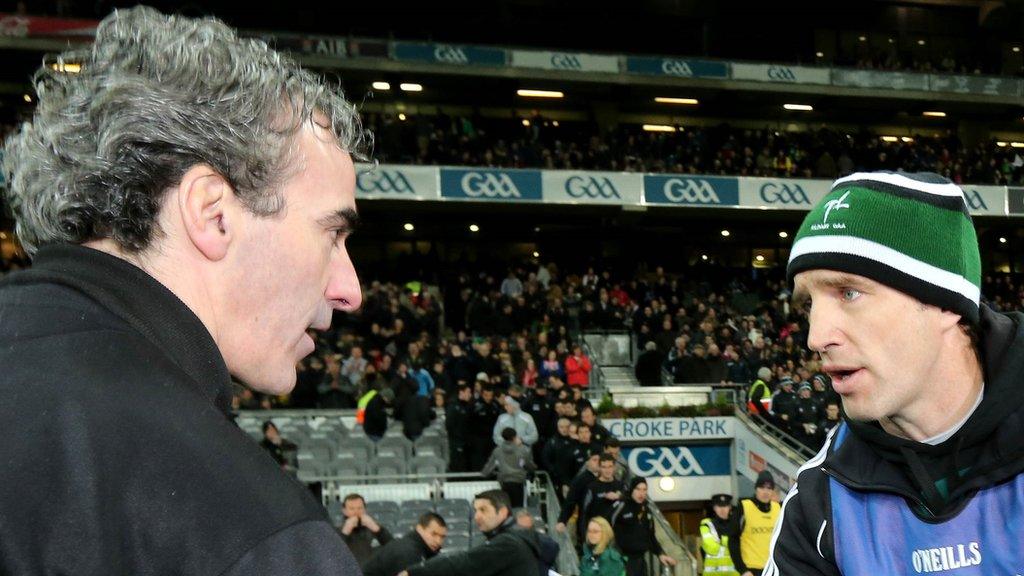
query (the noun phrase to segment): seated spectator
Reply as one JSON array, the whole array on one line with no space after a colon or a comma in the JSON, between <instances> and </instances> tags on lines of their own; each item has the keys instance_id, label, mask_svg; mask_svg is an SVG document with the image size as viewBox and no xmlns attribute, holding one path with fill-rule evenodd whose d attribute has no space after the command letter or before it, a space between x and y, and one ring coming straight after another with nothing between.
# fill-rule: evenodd
<instances>
[{"instance_id":1,"label":"seated spectator","mask_svg":"<svg viewBox=\"0 0 1024 576\"><path fill-rule=\"evenodd\" d=\"M375 519L366 512L365 500L360 494L350 494L344 497L342 505L342 512L345 519L339 530L344 540L360 565L365 564L372 555L372 543L375 539L379 545L385 545L393 539L390 533L385 527L378 524Z\"/></svg>"},{"instance_id":2,"label":"seated spectator","mask_svg":"<svg viewBox=\"0 0 1024 576\"><path fill-rule=\"evenodd\" d=\"M262 428L264 438L259 444L269 452L272 457L279 465L282 469L297 468L297 463L295 459L295 453L298 449L297 445L283 438L275 424L268 420L263 423Z\"/></svg>"},{"instance_id":3,"label":"seated spectator","mask_svg":"<svg viewBox=\"0 0 1024 576\"><path fill-rule=\"evenodd\" d=\"M602 517L593 518L588 524L586 531L586 542L583 548L583 555L580 565L580 576L623 576L626 566L623 557L614 547L614 533L608 521Z\"/></svg>"},{"instance_id":4,"label":"seated spectator","mask_svg":"<svg viewBox=\"0 0 1024 576\"><path fill-rule=\"evenodd\" d=\"M522 442L514 429L506 427L501 432L502 443L496 447L481 472L485 476L496 475L501 487L509 497L511 506L515 508L522 507L525 503L525 482L529 474L537 469L531 452Z\"/></svg>"},{"instance_id":5,"label":"seated spectator","mask_svg":"<svg viewBox=\"0 0 1024 576\"><path fill-rule=\"evenodd\" d=\"M420 516L414 529L402 537L391 541L377 549L366 563L362 565L363 576L393 576L412 567L417 566L439 554L447 535L447 525L443 517L433 512L426 512Z\"/></svg>"},{"instance_id":6,"label":"seated spectator","mask_svg":"<svg viewBox=\"0 0 1024 576\"><path fill-rule=\"evenodd\" d=\"M549 350L546 357L543 361L539 370L539 378L543 381L548 382L551 376L554 376L561 380L564 380L565 374L562 366L558 359L558 355L556 350Z\"/></svg>"},{"instance_id":7,"label":"seated spectator","mask_svg":"<svg viewBox=\"0 0 1024 576\"><path fill-rule=\"evenodd\" d=\"M504 413L498 416L492 431L492 438L496 446L501 443L502 434L504 429L511 428L515 431L522 444L531 448L537 441L539 437L537 427L531 415L522 410L519 403L510 395L506 395L503 402Z\"/></svg>"},{"instance_id":8,"label":"seated spectator","mask_svg":"<svg viewBox=\"0 0 1024 576\"><path fill-rule=\"evenodd\" d=\"M512 517L507 494L500 490L489 490L477 495L474 500L474 522L487 539L486 545L478 546L467 551L441 555L399 574L399 576L479 576L484 573L493 576L538 576L540 548L537 532L520 528Z\"/></svg>"}]
</instances>

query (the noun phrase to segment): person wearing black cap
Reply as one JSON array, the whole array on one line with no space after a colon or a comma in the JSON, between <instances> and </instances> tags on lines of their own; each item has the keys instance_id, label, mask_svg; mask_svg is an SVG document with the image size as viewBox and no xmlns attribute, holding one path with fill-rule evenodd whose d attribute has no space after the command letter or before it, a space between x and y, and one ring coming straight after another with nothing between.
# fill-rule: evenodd
<instances>
[{"instance_id":1,"label":"person wearing black cap","mask_svg":"<svg viewBox=\"0 0 1024 576\"><path fill-rule=\"evenodd\" d=\"M960 575L1019 574L1024 566L1024 522L1024 448L1024 314L1001 314L981 303L981 260L977 237L963 189L936 174L858 173L836 181L830 193L806 216L791 251L786 279L794 286L794 307L809 312L808 347L822 356L822 368L841 397L844 422L831 431L822 450L801 468L785 502L765 573L806 575L948 573Z\"/></svg>"},{"instance_id":2,"label":"person wearing black cap","mask_svg":"<svg viewBox=\"0 0 1024 576\"><path fill-rule=\"evenodd\" d=\"M794 380L790 377L786 376L781 378L778 385L779 387L772 399L772 412L777 417L780 427L789 434L793 429L797 411L798 398L794 389Z\"/></svg>"},{"instance_id":3,"label":"person wearing black cap","mask_svg":"<svg viewBox=\"0 0 1024 576\"><path fill-rule=\"evenodd\" d=\"M584 499L592 482L596 480L600 469L600 459L601 453L594 448L586 461L585 469L575 476L570 483L567 495L563 503L556 527L557 532L565 532L567 523L574 514L578 512L577 521L577 534L580 538L578 542L583 543L582 535L586 528L586 524L583 520L586 508Z\"/></svg>"},{"instance_id":4,"label":"person wearing black cap","mask_svg":"<svg viewBox=\"0 0 1024 576\"><path fill-rule=\"evenodd\" d=\"M730 552L729 544L737 538L735 521L733 517L732 496L727 494L717 494L712 496L711 501L712 513L701 521L700 525L701 543L701 548L704 555L704 575L738 576Z\"/></svg>"},{"instance_id":5,"label":"person wearing black cap","mask_svg":"<svg viewBox=\"0 0 1024 576\"><path fill-rule=\"evenodd\" d=\"M661 563L667 566L673 566L677 563L675 559L665 554L655 536L654 524L647 498L648 490L646 479L638 476L630 482L628 493L616 503L611 521L615 536L615 541L622 553L627 557L626 566L626 576L643 576L648 573L646 569L646 559L648 553L656 555Z\"/></svg>"},{"instance_id":6,"label":"person wearing black cap","mask_svg":"<svg viewBox=\"0 0 1024 576\"><path fill-rule=\"evenodd\" d=\"M772 533L779 518L781 510L779 503L774 500L775 492L775 483L772 474L767 470L761 470L755 483L755 497L742 499L736 510L736 523L740 537L729 540L730 555L737 570L742 576L761 576L764 569L767 564Z\"/></svg>"}]
</instances>

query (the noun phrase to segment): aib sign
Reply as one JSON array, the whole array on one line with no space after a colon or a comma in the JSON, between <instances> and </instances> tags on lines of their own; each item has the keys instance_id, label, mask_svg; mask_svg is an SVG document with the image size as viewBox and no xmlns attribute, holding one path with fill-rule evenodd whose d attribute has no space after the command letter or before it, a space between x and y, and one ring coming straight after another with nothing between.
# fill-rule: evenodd
<instances>
[{"instance_id":1,"label":"aib sign","mask_svg":"<svg viewBox=\"0 0 1024 576\"><path fill-rule=\"evenodd\" d=\"M441 171L441 192L443 198L488 201L542 201L541 172L534 170L451 169L444 167Z\"/></svg>"},{"instance_id":2,"label":"aib sign","mask_svg":"<svg viewBox=\"0 0 1024 576\"><path fill-rule=\"evenodd\" d=\"M727 178L707 176L683 176L645 175L644 180L645 201L650 204L659 204L701 206L721 206L725 205L734 206L738 204L739 198L739 189L737 180L733 178Z\"/></svg>"},{"instance_id":3,"label":"aib sign","mask_svg":"<svg viewBox=\"0 0 1024 576\"><path fill-rule=\"evenodd\" d=\"M624 448L623 455L631 470L635 475L643 477L662 476L725 476L731 473L730 451L728 445L703 446L644 447Z\"/></svg>"}]
</instances>

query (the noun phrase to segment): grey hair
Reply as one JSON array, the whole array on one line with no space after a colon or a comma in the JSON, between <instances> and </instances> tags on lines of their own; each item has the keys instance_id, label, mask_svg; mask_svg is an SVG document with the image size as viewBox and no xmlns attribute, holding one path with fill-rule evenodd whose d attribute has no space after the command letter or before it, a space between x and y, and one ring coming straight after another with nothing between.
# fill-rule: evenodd
<instances>
[{"instance_id":1,"label":"grey hair","mask_svg":"<svg viewBox=\"0 0 1024 576\"><path fill-rule=\"evenodd\" d=\"M329 85L259 40L241 38L220 20L167 16L147 6L114 12L99 24L92 47L47 59L33 78L39 100L34 114L4 146L4 169L9 181L8 199L21 243L30 254L46 243L76 244L108 237L129 253L145 250L160 232L156 221L164 191L177 184L190 167L205 163L224 177L247 209L260 216L276 215L286 204L279 190L292 169L294 135L307 123L314 122L332 131L340 148L360 160L366 159L373 139L363 128L355 106L345 99L340 89ZM64 62L82 64L79 74L58 72Z\"/></svg>"}]
</instances>

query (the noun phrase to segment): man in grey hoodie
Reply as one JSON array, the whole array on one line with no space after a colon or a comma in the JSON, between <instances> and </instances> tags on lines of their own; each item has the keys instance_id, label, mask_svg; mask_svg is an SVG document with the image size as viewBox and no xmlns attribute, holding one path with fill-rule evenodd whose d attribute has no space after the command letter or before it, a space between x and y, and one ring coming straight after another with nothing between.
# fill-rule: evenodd
<instances>
[{"instance_id":1,"label":"man in grey hoodie","mask_svg":"<svg viewBox=\"0 0 1024 576\"><path fill-rule=\"evenodd\" d=\"M482 471L486 477L496 473L501 488L508 494L513 508L523 507L525 500L525 482L528 473L536 470L536 465L533 460L531 450L524 445L514 429L509 427L502 430L501 435L503 442L495 448Z\"/></svg>"}]
</instances>

